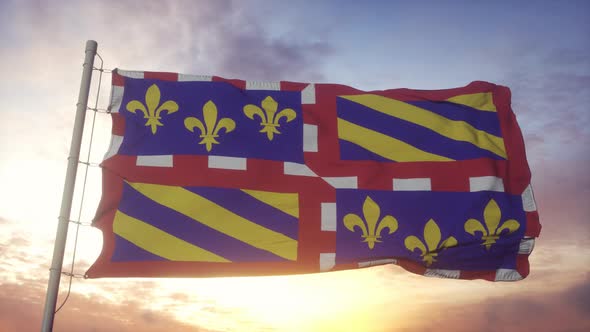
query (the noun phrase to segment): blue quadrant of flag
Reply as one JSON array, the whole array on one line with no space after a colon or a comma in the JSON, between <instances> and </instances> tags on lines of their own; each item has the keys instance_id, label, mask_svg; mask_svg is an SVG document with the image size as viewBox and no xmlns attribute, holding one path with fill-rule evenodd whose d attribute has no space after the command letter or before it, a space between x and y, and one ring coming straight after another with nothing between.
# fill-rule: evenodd
<instances>
[{"instance_id":1,"label":"blue quadrant of flag","mask_svg":"<svg viewBox=\"0 0 590 332\"><path fill-rule=\"evenodd\" d=\"M303 121L301 111L301 93L292 91L243 90L225 82L170 82L127 78L123 98L119 111L126 119L124 138L118 154L127 155L209 155L276 160L303 163ZM159 99L150 107L146 94L153 85L157 87ZM157 108L169 101L177 104L178 110L170 113L162 106L159 113ZM259 108L258 112L249 114L244 110L247 105L251 108ZM208 117L205 110L215 108L215 115L210 111ZM141 104L146 111L133 110ZM233 128L222 125L233 121ZM195 126L195 122L201 122L203 127ZM206 144L206 135L212 143ZM267 103L270 98L277 104ZM148 120L153 115L156 120ZM157 120L159 125L151 125Z\"/></svg>"},{"instance_id":2,"label":"blue quadrant of flag","mask_svg":"<svg viewBox=\"0 0 590 332\"><path fill-rule=\"evenodd\" d=\"M382 191L337 189L337 230L336 263L347 263L393 257L406 259L426 264L430 268L469 270L486 270L502 268L515 268L517 252L526 227L526 217L522 207L522 200L520 196L499 192L440 192L418 191ZM446 244L454 244L446 249L444 241L450 237L454 238ZM430 262L424 257L429 253L433 254Z\"/></svg>"}]
</instances>

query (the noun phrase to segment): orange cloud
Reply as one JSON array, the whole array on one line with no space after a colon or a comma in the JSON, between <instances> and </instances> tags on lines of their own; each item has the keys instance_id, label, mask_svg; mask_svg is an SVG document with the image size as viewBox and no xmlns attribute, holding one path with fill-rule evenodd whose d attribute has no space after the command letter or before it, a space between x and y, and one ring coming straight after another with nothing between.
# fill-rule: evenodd
<instances>
[{"instance_id":1,"label":"orange cloud","mask_svg":"<svg viewBox=\"0 0 590 332\"><path fill-rule=\"evenodd\" d=\"M590 274L582 282L560 291L549 291L538 293L517 293L485 299L480 302L453 304L452 298L444 304L424 308L421 320L412 328L406 331L437 331L446 330L459 332L464 331L504 331L508 332L535 331L590 331ZM392 327L390 331L398 331ZM547 285L548 289L553 286Z\"/></svg>"},{"instance_id":2,"label":"orange cloud","mask_svg":"<svg viewBox=\"0 0 590 332\"><path fill-rule=\"evenodd\" d=\"M355 316L332 317L339 327L339 331L346 326L362 332L429 331L560 331L587 331L590 327L590 274L570 286L560 290L522 291L505 292L512 284L495 284L491 287L498 290L497 294L490 296L492 292L482 291L480 300L467 301L449 296L412 303L398 303L381 307L373 307L374 312L361 319ZM140 282L135 293L129 297L134 299L114 304L99 296L76 294L69 299L66 305L56 316L55 330L64 332L85 331L143 331L147 332L168 331L210 331L205 328L191 325L178 321L168 312L146 309L149 290L155 284ZM5 283L0 285L0 332L29 331L39 331L45 289L43 285L34 282L29 284ZM239 320L234 311L212 304L205 306L201 310L218 312L229 320ZM305 326L310 331L329 331L333 323L317 322L323 326ZM186 298L178 294L172 294L176 301L185 302ZM430 279L422 278L422 285L427 288ZM273 330L269 325L268 331L284 331L276 325ZM407 312L402 316L394 314L400 311ZM117 292L115 287L105 292ZM469 282L460 282L468 288Z\"/></svg>"},{"instance_id":3,"label":"orange cloud","mask_svg":"<svg viewBox=\"0 0 590 332\"><path fill-rule=\"evenodd\" d=\"M168 314L164 313L146 310L139 302L128 302L117 304L113 304L102 301L98 298L79 296L72 296L64 307L56 316L54 324L54 330L62 332L96 331L107 332L138 331L147 332L184 331L205 332L209 330L178 322ZM9 283L10 284L0 284L0 294L4 294L0 300L0 332L31 331L39 331L41 323L44 299L44 290L40 287L30 287L30 285Z\"/></svg>"}]
</instances>

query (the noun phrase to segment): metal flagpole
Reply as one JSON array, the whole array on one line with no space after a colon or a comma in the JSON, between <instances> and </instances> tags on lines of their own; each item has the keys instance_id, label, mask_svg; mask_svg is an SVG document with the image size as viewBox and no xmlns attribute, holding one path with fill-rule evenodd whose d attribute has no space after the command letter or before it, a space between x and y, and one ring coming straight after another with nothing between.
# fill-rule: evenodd
<instances>
[{"instance_id":1,"label":"metal flagpole","mask_svg":"<svg viewBox=\"0 0 590 332\"><path fill-rule=\"evenodd\" d=\"M59 218L50 273L42 322L42 332L51 332L53 328L53 324L62 268L73 197L74 193L76 176L82 139L92 74L95 56L97 52L97 42L89 39L86 43L84 64L78 99L72 138L65 181Z\"/></svg>"}]
</instances>

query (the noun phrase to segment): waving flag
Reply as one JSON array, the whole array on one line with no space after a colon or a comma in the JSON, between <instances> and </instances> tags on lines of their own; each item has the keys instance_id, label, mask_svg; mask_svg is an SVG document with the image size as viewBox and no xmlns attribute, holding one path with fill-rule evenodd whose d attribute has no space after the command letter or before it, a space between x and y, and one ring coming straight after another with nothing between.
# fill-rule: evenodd
<instances>
[{"instance_id":1,"label":"waving flag","mask_svg":"<svg viewBox=\"0 0 590 332\"><path fill-rule=\"evenodd\" d=\"M529 275L528 256L540 231L522 136L510 107L510 89L485 82L474 82L463 88L432 91L401 89L368 92L341 85L231 80L218 77L115 70L110 109L113 119L112 142L103 162L103 195L93 224L103 231L103 252L87 273L88 277L224 276L310 273L395 264L417 274L460 279L519 280Z\"/></svg>"}]
</instances>

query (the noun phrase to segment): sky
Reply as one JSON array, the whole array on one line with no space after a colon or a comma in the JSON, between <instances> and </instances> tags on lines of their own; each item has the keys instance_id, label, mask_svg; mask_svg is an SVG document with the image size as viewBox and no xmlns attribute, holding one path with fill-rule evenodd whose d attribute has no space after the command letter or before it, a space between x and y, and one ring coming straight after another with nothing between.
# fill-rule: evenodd
<instances>
[{"instance_id":1,"label":"sky","mask_svg":"<svg viewBox=\"0 0 590 332\"><path fill-rule=\"evenodd\" d=\"M401 88L436 89L459 87L477 79L511 87L513 108L524 136L534 191L543 229L530 258L531 273L525 280L513 283L445 280L413 275L393 265L360 270L298 276L242 278L182 279L74 279L68 301L56 316L55 331L422 331L585 331L590 330L590 147L590 1L251 1L27 1L6 0L0 1L0 103L0 332L37 331L40 326L63 187L86 40L96 39L104 67L151 71L167 71L263 81L288 81L339 83L365 90ZM80 167L72 218L89 224L100 198L100 169L91 166L87 173ZM82 155L94 165L100 162L110 140L110 116L98 113L89 152L92 113L88 113ZM79 227L74 272L82 274L100 253L101 233L89 226ZM100 85L95 71L91 99L104 109L108 100L110 76L105 74ZM76 228L71 225L64 267L71 267ZM63 302L68 286L68 278L62 278L58 304ZM86 190L81 194L86 173Z\"/></svg>"}]
</instances>

